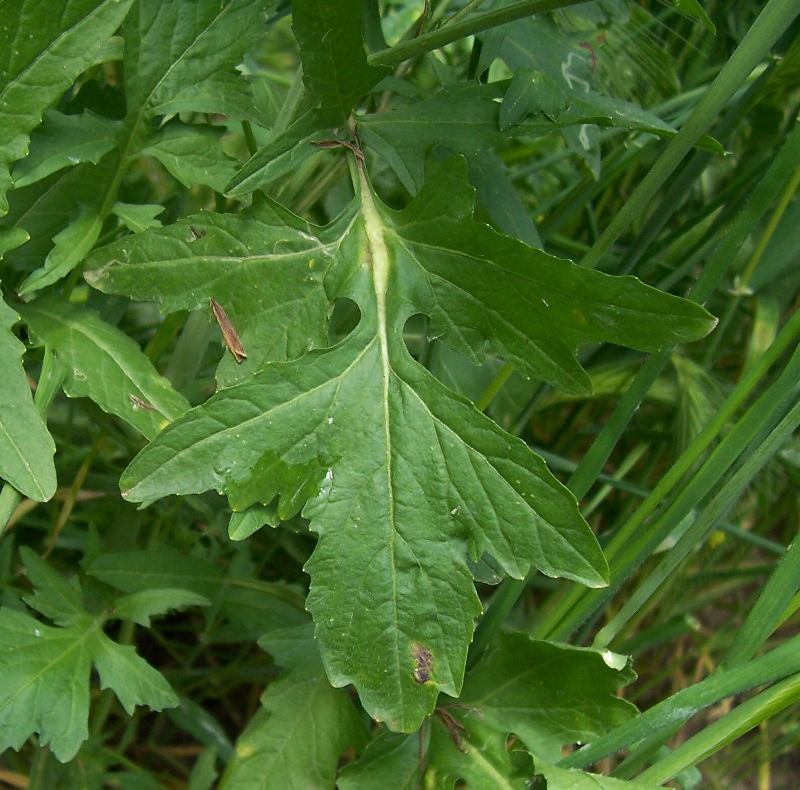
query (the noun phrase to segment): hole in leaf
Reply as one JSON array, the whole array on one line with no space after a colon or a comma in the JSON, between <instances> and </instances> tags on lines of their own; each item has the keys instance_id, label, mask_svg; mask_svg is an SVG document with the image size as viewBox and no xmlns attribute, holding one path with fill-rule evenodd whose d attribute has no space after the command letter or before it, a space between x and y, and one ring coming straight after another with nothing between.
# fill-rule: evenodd
<instances>
[{"instance_id":1,"label":"hole in leaf","mask_svg":"<svg viewBox=\"0 0 800 790\"><path fill-rule=\"evenodd\" d=\"M417 360L424 360L427 353L428 343L428 317L423 314L416 314L409 317L404 328L404 338L406 346L410 354Z\"/></svg>"},{"instance_id":2,"label":"hole in leaf","mask_svg":"<svg viewBox=\"0 0 800 790\"><path fill-rule=\"evenodd\" d=\"M330 314L328 329L329 341L331 345L337 343L352 332L360 322L361 314L358 305L351 299L344 297L339 297L335 301Z\"/></svg>"}]
</instances>

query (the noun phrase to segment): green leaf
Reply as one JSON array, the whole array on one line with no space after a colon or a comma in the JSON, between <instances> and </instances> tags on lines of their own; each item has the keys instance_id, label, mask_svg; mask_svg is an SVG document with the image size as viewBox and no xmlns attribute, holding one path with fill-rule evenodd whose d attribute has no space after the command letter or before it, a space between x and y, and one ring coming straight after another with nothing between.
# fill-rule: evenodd
<instances>
[{"instance_id":1,"label":"green leaf","mask_svg":"<svg viewBox=\"0 0 800 790\"><path fill-rule=\"evenodd\" d=\"M116 415L149 438L154 437L165 425L185 412L190 406L183 396L172 388L169 382L159 374L135 342L120 330L108 324L94 311L54 298L40 300L20 308L25 321L38 341L57 353L66 370L64 390L69 397L89 397L105 411Z\"/></svg>"},{"instance_id":2,"label":"green leaf","mask_svg":"<svg viewBox=\"0 0 800 790\"><path fill-rule=\"evenodd\" d=\"M698 0L672 0L672 4L682 13L702 23L705 28L713 35L716 35L716 28L712 21L707 14Z\"/></svg>"},{"instance_id":3,"label":"green leaf","mask_svg":"<svg viewBox=\"0 0 800 790\"><path fill-rule=\"evenodd\" d=\"M7 23L0 28L0 217L9 210L5 194L12 184L9 168L12 163L27 156L30 132L41 122L42 114L105 49L109 38L121 24L133 0L74 0L54 14L51 4L35 0L10 0L2 10Z\"/></svg>"},{"instance_id":4,"label":"green leaf","mask_svg":"<svg viewBox=\"0 0 800 790\"><path fill-rule=\"evenodd\" d=\"M381 155L397 174L404 186L413 193L419 189L424 179L424 163L429 151L438 146L471 157L502 142L509 134L539 137L548 133L586 124L595 124L651 133L664 137L675 136L675 130L656 116L627 102L607 98L597 94L585 95L563 89L570 98L568 106L551 119L544 114L518 123L505 133L501 129L501 105L496 101L506 95L507 82L496 82L486 85L460 84L445 88L433 96L384 112L358 116L358 132L363 141ZM707 139L703 142L717 152L721 150L718 144ZM526 105L519 108L527 112Z\"/></svg>"},{"instance_id":5,"label":"green leaf","mask_svg":"<svg viewBox=\"0 0 800 790\"><path fill-rule=\"evenodd\" d=\"M178 705L178 698L162 675L137 654L132 646L117 644L101 634L96 634L96 641L92 646L92 660L99 675L101 689L109 688L113 690L128 715L132 715L136 705L145 705L154 710L160 710Z\"/></svg>"},{"instance_id":6,"label":"green leaf","mask_svg":"<svg viewBox=\"0 0 800 790\"><path fill-rule=\"evenodd\" d=\"M530 246L542 250L543 246L535 223L528 208L523 202L512 180L507 167L499 156L492 151L484 151L470 158L469 167L470 182L475 186L478 203L485 208L489 216L498 229L507 234L516 237Z\"/></svg>"},{"instance_id":7,"label":"green leaf","mask_svg":"<svg viewBox=\"0 0 800 790\"><path fill-rule=\"evenodd\" d=\"M19 188L29 185L65 167L70 167L82 162L98 163L101 157L115 147L119 123L87 112L77 115L65 115L54 110L47 110L43 122L31 137L31 152L26 158L17 163L12 172L14 187Z\"/></svg>"},{"instance_id":8,"label":"green leaf","mask_svg":"<svg viewBox=\"0 0 800 790\"><path fill-rule=\"evenodd\" d=\"M4 257L6 253L24 244L30 239L30 235L24 228L11 226L0 229L0 258Z\"/></svg>"},{"instance_id":9,"label":"green leaf","mask_svg":"<svg viewBox=\"0 0 800 790\"><path fill-rule=\"evenodd\" d=\"M34 586L34 592L22 598L28 606L43 614L58 625L69 626L82 619L86 614L82 601L81 591L76 579L69 582L44 562L36 553L24 546L19 551L24 564L27 577Z\"/></svg>"},{"instance_id":10,"label":"green leaf","mask_svg":"<svg viewBox=\"0 0 800 790\"><path fill-rule=\"evenodd\" d=\"M357 761L348 765L340 772L336 786L342 790L384 790L390 786L394 790L417 790L420 786L420 771L423 761L421 750L421 738L420 734L402 735L384 731L371 741Z\"/></svg>"},{"instance_id":11,"label":"green leaf","mask_svg":"<svg viewBox=\"0 0 800 790\"><path fill-rule=\"evenodd\" d=\"M506 735L486 725L476 718L466 727L446 714L435 718L432 724L428 758L429 764L426 774L426 782L435 787L452 788L461 783L471 788L497 788L501 790L526 790L534 773L532 757L517 742L510 746Z\"/></svg>"},{"instance_id":12,"label":"green leaf","mask_svg":"<svg viewBox=\"0 0 800 790\"><path fill-rule=\"evenodd\" d=\"M267 776L271 785L289 790L334 786L339 757L349 747L358 747L363 743L366 733L358 712L346 691L332 688L327 679L309 628L303 626L275 636L279 643L288 635L293 642L295 635L301 637L293 647L289 671L278 680L270 684L261 699L263 707L237 741L235 754L221 784L221 788L263 788ZM270 650L272 634L259 641L264 648ZM279 651L276 659L284 664Z\"/></svg>"},{"instance_id":13,"label":"green leaf","mask_svg":"<svg viewBox=\"0 0 800 790\"><path fill-rule=\"evenodd\" d=\"M274 310L317 292L315 321L325 324L330 300L347 296L361 308L360 326L339 345L284 364L270 364L242 384L225 389L169 428L134 461L121 480L125 497L134 502L213 489L228 492L238 509L273 497L277 483L268 477L278 459L283 465L278 493L284 496L313 481L316 492L303 511L320 538L307 569L313 580L307 608L314 614L329 676L335 685L355 683L369 712L395 729L412 730L432 708L438 691L459 694L467 646L479 607L462 545L474 559L489 551L508 575L523 577L531 563L548 575L569 577L594 586L605 584L605 563L570 494L550 476L540 459L436 380L409 356L401 335L408 316L421 311L431 316L431 333L474 354L486 341L532 374L582 387L585 374L574 359L575 344L605 338L650 348L704 334L714 322L700 307L648 288L633 278L615 278L555 259L473 222L463 162L451 162L432 173L427 186L407 210L396 213L377 202L363 176L359 201L328 229L312 228L268 203L273 218L291 221L270 227L263 210L256 225L251 218L217 217L203 237L189 241L186 224L133 237L98 253L94 261L140 260L141 264L111 264L90 278L103 289L168 300L173 309L204 297L203 288L231 288L232 309L260 322L262 337L274 334L274 315L256 305L270 304ZM263 252L232 254L251 235ZM306 320L295 345L310 342ZM176 257L197 248L197 258Z\"/></svg>"},{"instance_id":14,"label":"green leaf","mask_svg":"<svg viewBox=\"0 0 800 790\"><path fill-rule=\"evenodd\" d=\"M244 55L264 35L265 7L263 0L232 0L223 4L216 0L197 0L188 4L182 0L140 0L132 9L125 26L125 59L124 63L126 94L129 115L142 119L163 111L170 101L184 96L188 87L216 79L220 73L235 74L234 69Z\"/></svg>"},{"instance_id":15,"label":"green leaf","mask_svg":"<svg viewBox=\"0 0 800 790\"><path fill-rule=\"evenodd\" d=\"M168 547L161 547L158 552L139 551L106 553L96 558L87 569L88 574L124 592L136 593L154 589L178 589L187 590L211 600L216 598L223 583L224 576L221 570L211 563L198 557L185 556Z\"/></svg>"},{"instance_id":16,"label":"green leaf","mask_svg":"<svg viewBox=\"0 0 800 790\"><path fill-rule=\"evenodd\" d=\"M500 108L499 117L500 128L504 129L517 123L528 115L542 114L554 120L569 106L569 98L563 86L548 78L543 72L532 69L521 69L515 72Z\"/></svg>"},{"instance_id":17,"label":"green leaf","mask_svg":"<svg viewBox=\"0 0 800 790\"><path fill-rule=\"evenodd\" d=\"M0 689L0 751L10 747L18 750L32 734L38 733L40 746L49 745L57 758L64 763L72 758L88 735L89 683L91 666L97 669L101 688L111 688L130 715L137 704L157 710L178 704L178 699L163 676L137 655L133 647L117 645L102 632L104 617L89 615L82 605L80 587L75 583L68 583L30 551L23 549L23 560L36 591L25 599L30 605L66 627L50 627L20 611L0 608L0 670L4 679Z\"/></svg>"},{"instance_id":18,"label":"green leaf","mask_svg":"<svg viewBox=\"0 0 800 790\"><path fill-rule=\"evenodd\" d=\"M30 387L21 361L25 348L12 332L12 327L19 321L19 316L0 297L0 365L4 373L0 387L0 476L24 495L37 501L48 501L55 492L57 483L53 458L56 449L53 440L41 416L34 405Z\"/></svg>"},{"instance_id":19,"label":"green leaf","mask_svg":"<svg viewBox=\"0 0 800 790\"><path fill-rule=\"evenodd\" d=\"M232 197L242 197L286 174L293 171L312 156L317 150L312 143L312 137L319 127L317 110L309 110L303 114L283 132L274 137L247 160L225 187L225 194Z\"/></svg>"},{"instance_id":20,"label":"green leaf","mask_svg":"<svg viewBox=\"0 0 800 790\"><path fill-rule=\"evenodd\" d=\"M471 787L527 788L534 769L528 753L554 761L560 758L562 745L594 737L635 716L636 708L614 695L617 688L631 680L632 674L627 668L625 659L608 654L608 664L598 652L534 641L524 634L501 634L492 650L468 673L461 697L451 705L441 701L432 729L428 755L430 766L427 777L450 786L461 779ZM521 750L520 739L528 750ZM512 732L516 739L509 743Z\"/></svg>"},{"instance_id":21,"label":"green leaf","mask_svg":"<svg viewBox=\"0 0 800 790\"><path fill-rule=\"evenodd\" d=\"M135 233L139 233L149 228L161 226L161 222L155 218L165 210L164 206L156 204L132 204L117 202L112 208L112 212L117 216L128 229Z\"/></svg>"},{"instance_id":22,"label":"green leaf","mask_svg":"<svg viewBox=\"0 0 800 790\"><path fill-rule=\"evenodd\" d=\"M247 634L246 638L256 639L268 631L305 622L304 599L298 590L286 584L263 581L232 568L227 576L216 566L203 558L185 556L166 546L160 546L157 552L147 551L118 552L103 554L91 563L88 569L90 575L126 593L136 593L156 589L178 589L190 591L211 601L222 609L226 616Z\"/></svg>"},{"instance_id":23,"label":"green leaf","mask_svg":"<svg viewBox=\"0 0 800 790\"><path fill-rule=\"evenodd\" d=\"M317 236L319 230L271 202L259 201L252 209L238 215L206 213L190 217L171 226L128 237L93 254L89 267L106 264L106 268L86 273L87 280L100 290L124 292L137 299L157 299L164 312L202 308L210 312L208 299L213 298L223 307L239 334L248 357L240 366L227 354L217 375L223 385L247 378L268 360L291 358L327 341L326 321L329 302L321 285L323 270L337 242L326 245Z\"/></svg>"},{"instance_id":24,"label":"green leaf","mask_svg":"<svg viewBox=\"0 0 800 790\"><path fill-rule=\"evenodd\" d=\"M221 145L221 139L224 131L204 126L189 126L181 124L171 124L152 137L140 153L155 157L176 178L188 188L201 184L209 186L216 191L222 192L236 171L236 163L224 154Z\"/></svg>"},{"instance_id":25,"label":"green leaf","mask_svg":"<svg viewBox=\"0 0 800 790\"><path fill-rule=\"evenodd\" d=\"M636 707L614 695L618 688L633 679L624 660L612 654L536 641L523 634L501 634L494 647L468 674L459 702L448 710L469 730L473 718L505 735L513 733L522 740L533 754L553 762L561 758L561 746L579 741L589 742L636 715Z\"/></svg>"},{"instance_id":26,"label":"green leaf","mask_svg":"<svg viewBox=\"0 0 800 790\"><path fill-rule=\"evenodd\" d=\"M80 204L77 213L67 226L53 238L54 245L41 267L28 276L19 288L20 296L28 297L37 291L55 282L64 277L80 264L98 239L102 228L103 220L98 207Z\"/></svg>"},{"instance_id":27,"label":"green leaf","mask_svg":"<svg viewBox=\"0 0 800 790\"><path fill-rule=\"evenodd\" d=\"M239 72L220 71L212 74L203 80L176 87L170 96L164 98L161 103L153 106L151 111L155 115L169 116L187 112L225 115L231 118L248 120L266 126L268 121L261 116L250 85Z\"/></svg>"},{"instance_id":28,"label":"green leaf","mask_svg":"<svg viewBox=\"0 0 800 790\"><path fill-rule=\"evenodd\" d=\"M301 53L304 81L310 92L320 100L323 124L330 126L340 126L344 124L356 102L385 75L386 70L368 65L363 36L363 0L297 0L293 4L293 28Z\"/></svg>"},{"instance_id":29,"label":"green leaf","mask_svg":"<svg viewBox=\"0 0 800 790\"><path fill-rule=\"evenodd\" d=\"M118 598L114 605L113 616L120 619L132 621L147 628L150 628L150 618L164 614L172 610L192 606L210 606L210 601L205 597L184 589L160 589L144 590Z\"/></svg>"},{"instance_id":30,"label":"green leaf","mask_svg":"<svg viewBox=\"0 0 800 790\"><path fill-rule=\"evenodd\" d=\"M546 763L536 762L537 773L546 779L548 790L655 790L658 786L643 782L633 781L626 781L596 774L591 774L571 769L560 768Z\"/></svg>"},{"instance_id":31,"label":"green leaf","mask_svg":"<svg viewBox=\"0 0 800 790\"><path fill-rule=\"evenodd\" d=\"M277 526L280 522L275 508L258 504L247 508L241 512L232 513L229 524L228 534L231 539L237 541L245 539L266 525Z\"/></svg>"},{"instance_id":32,"label":"green leaf","mask_svg":"<svg viewBox=\"0 0 800 790\"><path fill-rule=\"evenodd\" d=\"M31 272L40 268L53 249L53 238L64 230L74 219L79 212L78 206L97 206L98 196L104 194L113 180L115 172L114 157L109 156L103 158L98 165L83 163L71 168L64 169L27 187L12 191L9 196L10 202L9 214L0 221L6 232L12 225L20 228L30 236L30 240L5 254L4 259L18 271Z\"/></svg>"},{"instance_id":33,"label":"green leaf","mask_svg":"<svg viewBox=\"0 0 800 790\"><path fill-rule=\"evenodd\" d=\"M89 699L88 693L92 651L97 646L97 625L89 617L68 628L54 628L46 626L25 614L7 609L0 609L0 670L3 674L3 683L0 689L0 749L13 748L18 750L32 733L40 733L40 745L49 745L56 756L63 761L70 759L88 736L87 724Z\"/></svg>"}]
</instances>

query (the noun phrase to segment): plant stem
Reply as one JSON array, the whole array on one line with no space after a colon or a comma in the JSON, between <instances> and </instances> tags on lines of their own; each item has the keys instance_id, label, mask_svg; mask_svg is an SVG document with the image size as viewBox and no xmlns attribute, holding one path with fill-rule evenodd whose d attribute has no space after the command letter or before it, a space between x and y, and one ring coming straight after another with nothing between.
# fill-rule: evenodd
<instances>
[{"instance_id":1,"label":"plant stem","mask_svg":"<svg viewBox=\"0 0 800 790\"><path fill-rule=\"evenodd\" d=\"M253 131L251 123L247 120L243 120L241 122L247 148L251 157L256 153L258 148Z\"/></svg>"},{"instance_id":2,"label":"plant stem","mask_svg":"<svg viewBox=\"0 0 800 790\"><path fill-rule=\"evenodd\" d=\"M443 26L450 26L457 23L478 9L486 0L469 0L466 5L450 17L448 19Z\"/></svg>"},{"instance_id":3,"label":"plant stem","mask_svg":"<svg viewBox=\"0 0 800 790\"><path fill-rule=\"evenodd\" d=\"M637 782L646 783L651 786L663 784L684 769L698 764L740 736L796 702L800 699L800 675L794 675L778 683L741 704L722 718L706 726L698 733L635 778Z\"/></svg>"},{"instance_id":4,"label":"plant stem","mask_svg":"<svg viewBox=\"0 0 800 790\"><path fill-rule=\"evenodd\" d=\"M510 364L506 363L495 376L475 403L476 408L480 411L484 411L490 404L514 371L514 367Z\"/></svg>"},{"instance_id":5,"label":"plant stem","mask_svg":"<svg viewBox=\"0 0 800 790\"><path fill-rule=\"evenodd\" d=\"M452 24L445 24L440 28L410 40L400 42L393 47L368 55L369 65L380 66L394 65L433 50L437 49L471 35L500 25L535 14L579 4L582 0L524 0L511 5L477 14Z\"/></svg>"},{"instance_id":6,"label":"plant stem","mask_svg":"<svg viewBox=\"0 0 800 790\"><path fill-rule=\"evenodd\" d=\"M649 528L644 532L646 521L667 499L715 440L725 432L728 423L753 392L760 386L773 366L787 349L795 345L800 334L800 312L797 312L787 323L771 346L749 373L737 386L712 419L659 481L648 497L615 535L605 550L612 572L612 586L601 591L590 591L574 586L538 624L537 633L540 637L564 638L594 611L599 603L615 591L630 574L636 564L632 557L640 552L640 542L654 539ZM698 476L690 482L692 486L701 482ZM682 497L689 489L682 489L678 497ZM757 419L759 415L753 412L753 418Z\"/></svg>"},{"instance_id":7,"label":"plant stem","mask_svg":"<svg viewBox=\"0 0 800 790\"><path fill-rule=\"evenodd\" d=\"M743 665L727 670L719 670L703 680L676 693L560 761L558 765L562 767L583 768L642 739L643 734L654 734L673 726L679 721L685 721L703 709L726 697L743 692L753 687L782 680L800 672L800 635L786 641L779 647Z\"/></svg>"}]
</instances>

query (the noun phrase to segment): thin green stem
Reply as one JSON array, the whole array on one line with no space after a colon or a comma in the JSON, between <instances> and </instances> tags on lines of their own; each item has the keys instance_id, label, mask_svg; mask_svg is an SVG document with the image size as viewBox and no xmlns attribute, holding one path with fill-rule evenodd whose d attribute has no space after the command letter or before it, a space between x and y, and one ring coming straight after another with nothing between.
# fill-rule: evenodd
<instances>
[{"instance_id":1,"label":"thin green stem","mask_svg":"<svg viewBox=\"0 0 800 790\"><path fill-rule=\"evenodd\" d=\"M410 40L400 42L393 47L368 55L369 65L382 66L396 65L401 62L440 48L456 41L494 27L535 14L579 4L582 0L523 0L502 8L495 9L471 16L453 24L443 24L440 28Z\"/></svg>"},{"instance_id":2,"label":"thin green stem","mask_svg":"<svg viewBox=\"0 0 800 790\"><path fill-rule=\"evenodd\" d=\"M615 242L642 213L686 155L708 129L721 110L800 12L800 0L770 0L714 81L709 90L695 107L688 119L606 229L581 262L586 267L595 268Z\"/></svg>"},{"instance_id":3,"label":"thin green stem","mask_svg":"<svg viewBox=\"0 0 800 790\"><path fill-rule=\"evenodd\" d=\"M761 260L765 251L773 237L774 233L778 226L800 185L800 167L798 167L784 189L766 227L741 276L739 282L744 289L748 288L753 275Z\"/></svg>"},{"instance_id":4,"label":"thin green stem","mask_svg":"<svg viewBox=\"0 0 800 790\"><path fill-rule=\"evenodd\" d=\"M298 67L294 76L293 80L274 122L271 130L273 138L277 137L282 133L287 130L295 118L305 93L303 79L302 68Z\"/></svg>"},{"instance_id":5,"label":"thin green stem","mask_svg":"<svg viewBox=\"0 0 800 790\"><path fill-rule=\"evenodd\" d=\"M560 761L561 767L583 768L640 740L648 733L654 736L657 732L673 728L679 722L686 721L700 711L726 697L743 692L754 687L782 680L800 672L800 636L796 636L768 653L745 664L728 670L718 670L700 682L678 692Z\"/></svg>"},{"instance_id":6,"label":"thin green stem","mask_svg":"<svg viewBox=\"0 0 800 790\"><path fill-rule=\"evenodd\" d=\"M443 26L450 26L458 23L477 10L482 5L487 1L485 0L469 0L464 7L451 16L444 24Z\"/></svg>"},{"instance_id":7,"label":"thin green stem","mask_svg":"<svg viewBox=\"0 0 800 790\"><path fill-rule=\"evenodd\" d=\"M732 667L750 659L773 631L783 620L785 612L800 588L800 539L796 538L786 551L749 613L742 627L736 631L733 640L719 666Z\"/></svg>"},{"instance_id":8,"label":"thin green stem","mask_svg":"<svg viewBox=\"0 0 800 790\"><path fill-rule=\"evenodd\" d=\"M604 550L612 570L612 587L590 592L575 585L537 624L537 636L563 639L582 622L627 578L635 564L634 555L640 560L641 542L654 539L650 530L643 533L643 529L649 518L667 499L715 440L725 433L726 427L749 397L762 383L773 366L787 349L795 345L800 337L800 311L792 316L768 350L748 374L740 382L712 419L661 478L648 497L622 526ZM688 487L681 489L681 500L689 496Z\"/></svg>"},{"instance_id":9,"label":"thin green stem","mask_svg":"<svg viewBox=\"0 0 800 790\"><path fill-rule=\"evenodd\" d=\"M252 127L252 126L248 120L242 120L242 128L249 154L252 156L257 152L258 148Z\"/></svg>"},{"instance_id":10,"label":"thin green stem","mask_svg":"<svg viewBox=\"0 0 800 790\"><path fill-rule=\"evenodd\" d=\"M695 766L739 737L786 708L800 700L800 674L787 678L739 705L722 718L706 726L698 733L635 778L639 782L645 783L649 786L660 785L672 778L687 767Z\"/></svg>"},{"instance_id":11,"label":"thin green stem","mask_svg":"<svg viewBox=\"0 0 800 790\"><path fill-rule=\"evenodd\" d=\"M476 408L480 411L484 411L488 407L510 377L514 373L514 368L511 364L506 363L495 376L475 403Z\"/></svg>"}]
</instances>

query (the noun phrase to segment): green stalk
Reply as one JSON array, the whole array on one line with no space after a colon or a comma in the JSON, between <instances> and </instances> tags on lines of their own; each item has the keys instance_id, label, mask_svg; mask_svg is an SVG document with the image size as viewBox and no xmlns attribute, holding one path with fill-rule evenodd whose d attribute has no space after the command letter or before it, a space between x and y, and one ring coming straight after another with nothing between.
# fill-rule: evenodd
<instances>
[{"instance_id":1,"label":"green stalk","mask_svg":"<svg viewBox=\"0 0 800 790\"><path fill-rule=\"evenodd\" d=\"M618 531L605 550L611 569L612 587L594 591L575 586L537 623L537 636L564 639L625 581L642 557L643 546L655 541L656 524L643 530L649 518L667 499L671 492L677 488L715 440L722 436L740 408L766 377L772 367L787 349L796 344L800 334L800 311L792 316L774 342L749 373L740 382L712 419L659 481L648 497ZM713 452L712 457L728 467L740 450L746 434L748 444L757 431L749 423L757 423L762 417L751 408L732 432ZM708 478L698 472L680 493L671 507L686 514L709 489ZM790 363L789 373L783 377L782 386L792 388L791 373L795 365ZM707 461L703 468L710 477L721 471L710 468ZM658 521L663 524L667 513ZM726 454L736 452L732 458Z\"/></svg>"},{"instance_id":2,"label":"green stalk","mask_svg":"<svg viewBox=\"0 0 800 790\"><path fill-rule=\"evenodd\" d=\"M672 575L694 548L707 538L719 522L738 500L743 491L792 434L800 422L800 402L746 459L744 463L714 497L710 504L678 541L666 554L655 569L649 572L642 583L609 622L598 633L594 642L594 647L607 646L625 625ZM781 402L774 403L775 399L766 393L749 411L757 418L762 417L763 401L772 401L778 410L783 406ZM659 536L670 529L676 518L667 519L667 529L651 530ZM704 466L714 469L719 463L713 454ZM778 618L788 601L784 602L771 612ZM736 427L745 426L745 419L740 419ZM654 533L650 543L657 539ZM695 481L701 476L697 473Z\"/></svg>"},{"instance_id":3,"label":"green stalk","mask_svg":"<svg viewBox=\"0 0 800 790\"><path fill-rule=\"evenodd\" d=\"M501 8L495 9L474 15L452 24L444 24L438 29L406 41L402 41L390 48L368 55L369 65L382 66L396 65L401 62L418 56L487 29L535 14L579 4L582 0L524 0Z\"/></svg>"},{"instance_id":4,"label":"green stalk","mask_svg":"<svg viewBox=\"0 0 800 790\"><path fill-rule=\"evenodd\" d=\"M581 262L585 267L594 268L622 234L643 212L645 208L687 154L709 128L726 103L747 79L749 75L789 26L800 11L800 0L770 0L712 84L709 90L698 103L685 123L609 225Z\"/></svg>"},{"instance_id":5,"label":"green stalk","mask_svg":"<svg viewBox=\"0 0 800 790\"><path fill-rule=\"evenodd\" d=\"M726 697L744 692L753 687L782 680L800 672L800 636L796 636L773 650L760 657L732 669L717 671L703 680L674 694L646 711L560 761L558 765L562 767L583 768L640 740L645 734L654 736L657 732L673 728L679 722L686 721L700 711Z\"/></svg>"},{"instance_id":6,"label":"green stalk","mask_svg":"<svg viewBox=\"0 0 800 790\"><path fill-rule=\"evenodd\" d=\"M636 777L636 781L653 785L659 785L671 779L684 769L698 764L737 738L786 708L800 700L800 673L782 681L739 705L722 718L706 726L698 733Z\"/></svg>"},{"instance_id":7,"label":"green stalk","mask_svg":"<svg viewBox=\"0 0 800 790\"><path fill-rule=\"evenodd\" d=\"M741 286L745 289L749 288L750 281L786 210L791 203L800 185L800 167L798 167L784 189L766 227L741 276L740 281Z\"/></svg>"},{"instance_id":8,"label":"green stalk","mask_svg":"<svg viewBox=\"0 0 800 790\"><path fill-rule=\"evenodd\" d=\"M736 631L733 640L719 665L724 668L735 666L751 658L773 631L783 620L785 611L792 601L800 587L800 539L795 539L786 551L749 613L742 627Z\"/></svg>"}]
</instances>

